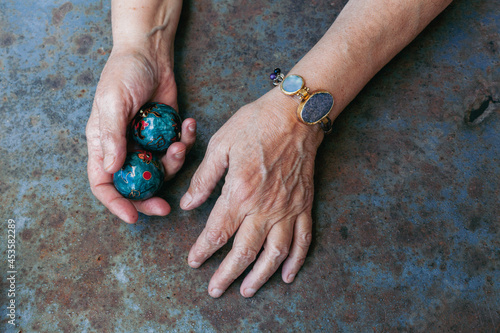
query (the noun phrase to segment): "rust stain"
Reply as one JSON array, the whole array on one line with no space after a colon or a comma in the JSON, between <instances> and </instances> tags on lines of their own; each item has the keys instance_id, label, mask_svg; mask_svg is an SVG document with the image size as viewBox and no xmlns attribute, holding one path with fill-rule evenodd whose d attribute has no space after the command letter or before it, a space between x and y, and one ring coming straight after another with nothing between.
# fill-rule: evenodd
<instances>
[{"instance_id":1,"label":"rust stain","mask_svg":"<svg viewBox=\"0 0 500 333\"><path fill-rule=\"evenodd\" d=\"M60 25L67 13L69 13L72 9L73 11L73 5L71 2L67 2L65 3L59 7L52 10L52 24L57 26Z\"/></svg>"}]
</instances>

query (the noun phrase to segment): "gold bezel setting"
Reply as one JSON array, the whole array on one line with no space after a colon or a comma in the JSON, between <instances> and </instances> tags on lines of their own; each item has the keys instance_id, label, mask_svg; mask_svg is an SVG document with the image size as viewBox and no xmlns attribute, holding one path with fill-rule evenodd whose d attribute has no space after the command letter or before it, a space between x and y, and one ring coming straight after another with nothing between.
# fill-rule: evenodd
<instances>
[{"instance_id":1,"label":"gold bezel setting","mask_svg":"<svg viewBox=\"0 0 500 333\"><path fill-rule=\"evenodd\" d=\"M317 91L307 96L307 98L302 100L299 105L297 109L297 116L301 122L302 122L308 125L312 125L317 124L323 121L329 114L333 108L334 104L334 100L332 95L329 92L325 91ZM305 120L304 120L302 112L303 112L304 108L309 101L315 96L321 94L328 94L332 99L332 103L329 109L326 113L322 115L320 119L313 122L309 122Z\"/></svg>"},{"instance_id":2,"label":"gold bezel setting","mask_svg":"<svg viewBox=\"0 0 500 333\"><path fill-rule=\"evenodd\" d=\"M305 80L300 75L290 74L292 75L288 75L281 81L280 85L280 88L283 93L287 95L295 95L299 93L300 91L304 89L305 85ZM287 79L292 79L293 77L298 78L300 79L301 83L300 88L296 89L293 91L291 91L285 90L284 86Z\"/></svg>"},{"instance_id":3,"label":"gold bezel setting","mask_svg":"<svg viewBox=\"0 0 500 333\"><path fill-rule=\"evenodd\" d=\"M305 81L302 76L295 74L290 74L285 77L277 67L270 76L274 86L280 85L280 89L285 95L292 96L296 95L300 100L297 110L297 117L303 124L310 125L319 124L326 134L331 132L332 128L332 121L328 116L333 108L334 104L334 98L330 92L322 90L311 93L309 92L309 88L305 86ZM315 121L308 121L304 119L304 110L306 109L308 117L305 117ZM314 101L310 108L305 107L312 101ZM329 95L325 98L324 94ZM288 82L288 84L286 80L292 80Z\"/></svg>"}]
</instances>

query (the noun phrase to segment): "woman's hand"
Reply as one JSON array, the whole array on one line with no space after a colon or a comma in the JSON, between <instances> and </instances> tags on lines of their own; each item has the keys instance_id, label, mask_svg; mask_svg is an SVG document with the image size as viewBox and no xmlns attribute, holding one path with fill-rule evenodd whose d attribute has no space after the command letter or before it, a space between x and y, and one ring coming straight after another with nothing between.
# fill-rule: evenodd
<instances>
[{"instance_id":1,"label":"woman's hand","mask_svg":"<svg viewBox=\"0 0 500 333\"><path fill-rule=\"evenodd\" d=\"M308 126L298 122L295 115L297 104L293 99L284 95L276 88L255 102L240 109L214 136L210 142L204 159L192 179L190 188L181 201L182 209L194 209L205 201L227 169L225 184L203 231L189 253L188 261L190 266L198 267L236 233L232 249L223 261L209 283L209 294L218 298L236 278L256 259L254 266L241 285L241 295L248 297L253 296L277 269L283 261L282 277L285 282L291 282L302 265L311 240L311 209L313 197L313 175L315 154L323 136L319 126ZM426 26L431 20L449 4L452 0L439 0L434 2L393 0L350 0L325 35L289 72L302 75L311 91L322 90L329 91L334 97L336 103L329 116L333 121L370 79L379 70Z\"/></svg>"},{"instance_id":2,"label":"woman's hand","mask_svg":"<svg viewBox=\"0 0 500 333\"><path fill-rule=\"evenodd\" d=\"M197 268L228 241L232 235L236 234L232 248L211 279L208 290L211 297L219 297L238 276L257 258L253 268L243 281L240 291L243 296L250 297L270 278L283 262L282 277L285 282L292 282L304 261L311 241L314 161L317 149L323 137L319 126L308 126L299 122L295 115L298 103L291 98L284 95L276 88L256 101L241 108L211 139L204 159L193 177L189 190L181 200L181 207L186 210L198 207L207 199L226 169L228 170L222 192L213 209L203 231L189 253L188 262L191 267Z\"/></svg>"},{"instance_id":3,"label":"woman's hand","mask_svg":"<svg viewBox=\"0 0 500 333\"><path fill-rule=\"evenodd\" d=\"M126 199L118 193L113 184L113 173L119 170L123 164L126 156L127 150L126 130L128 125L141 106L148 101L153 101L167 104L177 109L177 91L169 55L161 52L153 52L151 48L145 46L140 48L125 47L121 48L114 48L103 71L98 85L92 110L86 129L88 148L88 174L91 189L93 193L109 210L127 223L135 223L138 218L138 211L148 215L167 215L170 211L170 206L165 200L155 197L142 201L133 201ZM167 178L173 177L183 164L187 152L195 141L196 123L193 119L186 119L182 125L182 141L171 145L162 159L165 169Z\"/></svg>"}]
</instances>

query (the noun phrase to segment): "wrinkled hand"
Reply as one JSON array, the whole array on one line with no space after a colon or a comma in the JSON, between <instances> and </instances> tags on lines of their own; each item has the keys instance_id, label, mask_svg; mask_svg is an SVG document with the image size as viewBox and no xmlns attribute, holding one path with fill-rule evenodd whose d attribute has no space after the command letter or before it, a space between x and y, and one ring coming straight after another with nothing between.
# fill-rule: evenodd
<instances>
[{"instance_id":1,"label":"wrinkled hand","mask_svg":"<svg viewBox=\"0 0 500 333\"><path fill-rule=\"evenodd\" d=\"M165 103L177 109L177 91L173 73L167 57L143 50L118 50L114 49L103 71L98 85L92 110L86 129L88 148L88 173L91 190L96 197L114 214L126 222L133 223L138 220L138 211L148 215L167 215L170 211L170 206L166 201L158 197L154 197L143 201L133 201L126 199L118 193L114 187L112 177L114 172L118 171L124 163L127 151L126 128L140 107L148 101L153 101ZM192 119L186 119L182 125L182 141L171 145L162 159L167 179L173 177L183 164L186 153L195 142L196 122Z\"/></svg>"},{"instance_id":2,"label":"wrinkled hand","mask_svg":"<svg viewBox=\"0 0 500 333\"><path fill-rule=\"evenodd\" d=\"M228 241L231 236L236 233L232 248L211 279L208 290L211 297L219 297L228 287L251 263L257 259L251 271L243 281L240 291L243 296L250 297L272 276L283 262L282 279L287 283L291 283L304 262L311 241L314 161L317 149L324 135L317 126L308 126L298 122L295 113L298 103L291 98L284 95L276 88L255 102L240 109L210 140L205 157L192 179L190 187L180 202L183 209L193 209L199 206L207 199L226 170L225 183L203 231L189 253L188 262L191 267L197 268Z\"/></svg>"}]
</instances>

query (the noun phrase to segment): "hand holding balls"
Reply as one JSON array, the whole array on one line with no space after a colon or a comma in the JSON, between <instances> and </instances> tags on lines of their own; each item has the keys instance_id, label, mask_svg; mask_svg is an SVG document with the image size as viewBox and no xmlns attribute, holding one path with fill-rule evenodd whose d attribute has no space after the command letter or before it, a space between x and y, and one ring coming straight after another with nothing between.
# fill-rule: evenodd
<instances>
[{"instance_id":1,"label":"hand holding balls","mask_svg":"<svg viewBox=\"0 0 500 333\"><path fill-rule=\"evenodd\" d=\"M115 187L121 195L129 199L136 200L144 200L153 196L160 188L163 183L165 171L159 158L155 156L153 152L164 152L174 142L179 141L181 136L181 120L176 111L171 107L167 105L159 103L148 103L141 107L131 123L132 138L145 150L141 150L128 153L124 164L121 169L113 175L113 180Z\"/></svg>"}]
</instances>

